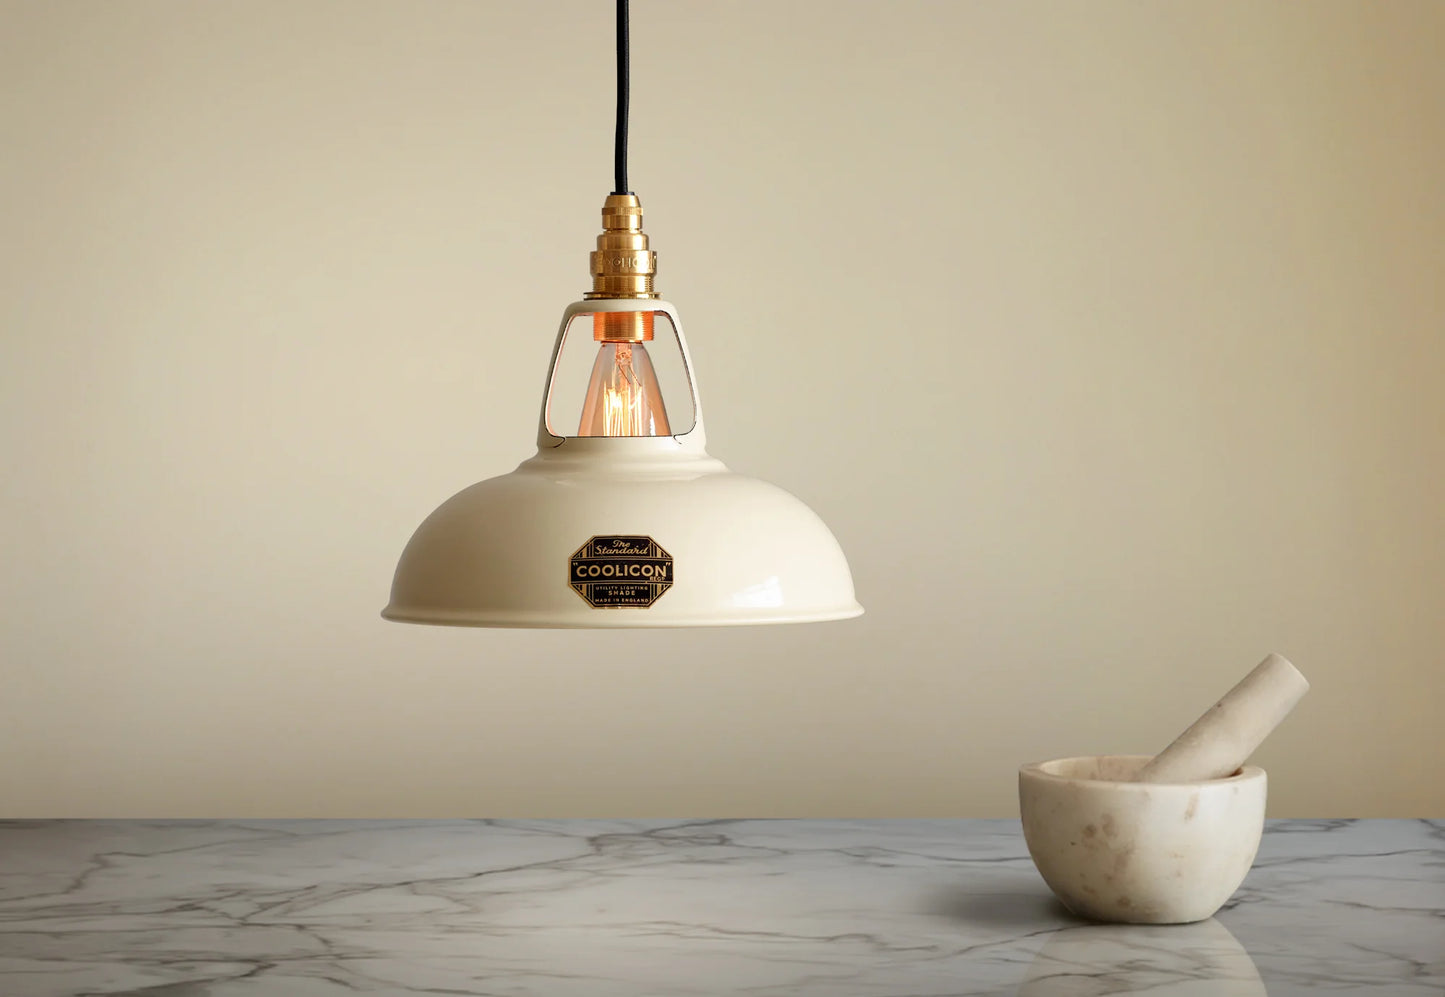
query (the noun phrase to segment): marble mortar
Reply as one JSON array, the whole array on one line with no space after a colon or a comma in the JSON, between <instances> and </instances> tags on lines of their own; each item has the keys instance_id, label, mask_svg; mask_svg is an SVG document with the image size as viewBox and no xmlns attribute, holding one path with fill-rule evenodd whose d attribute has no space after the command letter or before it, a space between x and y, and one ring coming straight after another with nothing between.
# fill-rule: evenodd
<instances>
[{"instance_id":1,"label":"marble mortar","mask_svg":"<svg viewBox=\"0 0 1445 997\"><path fill-rule=\"evenodd\" d=\"M1232 776L1196 782L1142 783L1132 781L1152 756L1110 755L1059 759L1022 766L1018 777L1023 831L1031 857L1048 886L1070 910L1099 921L1164 924L1196 922L1212 916L1238 888L1253 863L1263 832L1267 782L1265 770L1247 765Z\"/></svg>"}]
</instances>

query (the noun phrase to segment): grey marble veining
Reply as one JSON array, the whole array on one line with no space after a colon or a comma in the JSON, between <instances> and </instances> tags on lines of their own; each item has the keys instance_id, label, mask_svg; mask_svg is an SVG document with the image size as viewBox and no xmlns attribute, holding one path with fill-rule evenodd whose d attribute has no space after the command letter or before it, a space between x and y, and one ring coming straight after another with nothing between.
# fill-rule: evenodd
<instances>
[{"instance_id":1,"label":"grey marble veining","mask_svg":"<svg viewBox=\"0 0 1445 997\"><path fill-rule=\"evenodd\" d=\"M351 993L632 997L751 994L761 997L905 997L909 995L1185 995L1345 993L1439 995L1445 992L1445 823L1424 821L1272 821L1246 883L1216 918L1190 927L1132 927L1088 925L1063 912L1032 868L1016 821L590 820L586 821L0 822L0 997L67 997L126 994L154 997L337 997Z\"/></svg>"}]
</instances>

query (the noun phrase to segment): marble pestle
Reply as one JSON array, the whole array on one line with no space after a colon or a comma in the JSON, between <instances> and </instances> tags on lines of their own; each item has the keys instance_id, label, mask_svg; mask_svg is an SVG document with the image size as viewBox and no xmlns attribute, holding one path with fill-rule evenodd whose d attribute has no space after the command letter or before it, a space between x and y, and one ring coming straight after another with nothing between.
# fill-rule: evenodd
<instances>
[{"instance_id":1,"label":"marble pestle","mask_svg":"<svg viewBox=\"0 0 1445 997\"><path fill-rule=\"evenodd\" d=\"M1145 783L1191 783L1227 777L1238 771L1252 753L1294 707L1310 687L1304 676L1284 657L1272 653L1267 657L1167 747L1140 769L1134 781Z\"/></svg>"}]
</instances>

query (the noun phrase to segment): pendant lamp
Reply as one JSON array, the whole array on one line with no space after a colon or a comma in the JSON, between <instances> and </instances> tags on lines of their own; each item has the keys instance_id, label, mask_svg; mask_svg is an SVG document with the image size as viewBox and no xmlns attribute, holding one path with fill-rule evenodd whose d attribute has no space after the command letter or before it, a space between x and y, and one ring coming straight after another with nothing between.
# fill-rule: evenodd
<instances>
[{"instance_id":1,"label":"pendant lamp","mask_svg":"<svg viewBox=\"0 0 1445 997\"><path fill-rule=\"evenodd\" d=\"M579 628L677 627L816 622L861 615L846 558L829 529L807 505L778 487L731 472L706 452L703 411L678 311L655 292L656 257L642 228L642 207L627 185L628 15L626 0L617 2L617 115L614 192L605 199L596 251L591 253L592 290L564 310L543 392L536 454L509 473L473 484L444 502L418 528L400 556L384 618L402 622L490 627ZM586 390L568 390L557 375L564 350L595 352ZM649 348L672 350L685 388L665 397Z\"/></svg>"}]
</instances>

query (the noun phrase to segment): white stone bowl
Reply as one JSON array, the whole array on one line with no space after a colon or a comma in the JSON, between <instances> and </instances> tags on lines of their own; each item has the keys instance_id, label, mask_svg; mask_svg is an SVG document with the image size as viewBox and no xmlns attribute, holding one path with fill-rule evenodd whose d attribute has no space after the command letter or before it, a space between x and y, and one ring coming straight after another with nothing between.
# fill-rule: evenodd
<instances>
[{"instance_id":1,"label":"white stone bowl","mask_svg":"<svg viewBox=\"0 0 1445 997\"><path fill-rule=\"evenodd\" d=\"M1267 782L1264 770L1249 765L1227 778L1194 783L1144 784L1128 781L1151 757L1118 755L1065 758L1021 766L1019 788L1023 831L1032 859L1048 886L1069 909L1082 916L1100 921L1162 924L1195 922L1212 916L1237 889L1253 863L1263 831Z\"/></svg>"}]
</instances>

